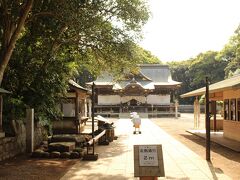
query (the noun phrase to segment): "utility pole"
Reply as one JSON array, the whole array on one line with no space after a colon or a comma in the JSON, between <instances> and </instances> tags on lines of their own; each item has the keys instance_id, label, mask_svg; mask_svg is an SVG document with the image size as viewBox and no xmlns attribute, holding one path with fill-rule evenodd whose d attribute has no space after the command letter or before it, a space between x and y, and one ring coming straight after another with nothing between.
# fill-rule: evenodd
<instances>
[{"instance_id":1,"label":"utility pole","mask_svg":"<svg viewBox=\"0 0 240 180\"><path fill-rule=\"evenodd\" d=\"M210 161L211 157L210 159L210 120L209 105L209 84L208 77L206 77L206 86L205 101L205 116L206 132L206 160L209 161Z\"/></svg>"}]
</instances>

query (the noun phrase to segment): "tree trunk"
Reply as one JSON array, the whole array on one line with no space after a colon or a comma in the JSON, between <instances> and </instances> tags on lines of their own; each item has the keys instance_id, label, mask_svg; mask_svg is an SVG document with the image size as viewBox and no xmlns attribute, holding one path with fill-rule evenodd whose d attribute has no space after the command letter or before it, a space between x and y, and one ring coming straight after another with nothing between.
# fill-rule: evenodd
<instances>
[{"instance_id":1,"label":"tree trunk","mask_svg":"<svg viewBox=\"0 0 240 180\"><path fill-rule=\"evenodd\" d=\"M32 7L33 3L34 0L27 0L19 16L18 24L17 22L14 32L11 35L9 41L6 45L2 47L2 52L0 62L0 86L1 86L3 78L4 73L11 57L16 43L23 28L29 13Z\"/></svg>"}]
</instances>

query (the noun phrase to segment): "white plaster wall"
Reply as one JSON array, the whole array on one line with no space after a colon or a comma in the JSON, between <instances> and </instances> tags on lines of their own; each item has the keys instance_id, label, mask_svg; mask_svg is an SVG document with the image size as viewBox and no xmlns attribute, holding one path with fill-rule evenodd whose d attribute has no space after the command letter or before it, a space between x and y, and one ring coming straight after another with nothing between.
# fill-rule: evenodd
<instances>
[{"instance_id":1,"label":"white plaster wall","mask_svg":"<svg viewBox=\"0 0 240 180\"><path fill-rule=\"evenodd\" d=\"M124 103L125 103L133 99L134 99L142 103L145 103L146 101L146 97L144 96L125 96L121 98L123 104Z\"/></svg>"},{"instance_id":2,"label":"white plaster wall","mask_svg":"<svg viewBox=\"0 0 240 180\"><path fill-rule=\"evenodd\" d=\"M98 105L109 105L120 104L120 96L118 95L99 95L98 98Z\"/></svg>"},{"instance_id":3,"label":"white plaster wall","mask_svg":"<svg viewBox=\"0 0 240 180\"><path fill-rule=\"evenodd\" d=\"M154 104L158 105L165 104L170 104L170 95L148 95L147 98L147 103L150 104Z\"/></svg>"}]
</instances>

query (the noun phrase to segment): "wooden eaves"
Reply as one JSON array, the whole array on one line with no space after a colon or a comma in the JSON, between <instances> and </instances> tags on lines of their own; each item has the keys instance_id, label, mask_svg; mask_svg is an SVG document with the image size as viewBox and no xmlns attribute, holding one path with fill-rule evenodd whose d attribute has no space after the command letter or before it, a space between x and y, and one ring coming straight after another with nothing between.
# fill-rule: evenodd
<instances>
[{"instance_id":1,"label":"wooden eaves","mask_svg":"<svg viewBox=\"0 0 240 180\"><path fill-rule=\"evenodd\" d=\"M232 77L218 82L210 85L209 88L209 93L211 94L225 91L226 90L235 89L240 88L240 74ZM206 89L207 88L203 87L187 93L180 95L181 98L183 98L195 96L200 96L205 94Z\"/></svg>"}]
</instances>

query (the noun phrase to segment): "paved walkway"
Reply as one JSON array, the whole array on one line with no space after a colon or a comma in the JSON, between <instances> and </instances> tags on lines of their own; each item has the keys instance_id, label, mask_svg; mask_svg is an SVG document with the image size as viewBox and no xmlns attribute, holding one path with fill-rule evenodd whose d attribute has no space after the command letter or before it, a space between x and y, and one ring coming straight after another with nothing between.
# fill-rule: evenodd
<instances>
[{"instance_id":1,"label":"paved walkway","mask_svg":"<svg viewBox=\"0 0 240 180\"><path fill-rule=\"evenodd\" d=\"M142 126L141 128L142 134L133 135L133 128L130 119L120 119L115 123L116 127L116 134L119 138L113 142L108 146L97 146L96 151L99 155L99 159L96 161L79 161L79 163L75 164L62 179L63 180L109 180L139 179L134 177L133 147L136 144L162 144L164 161L165 177L159 178L160 179L224 179L231 179L221 172L215 171L214 167L185 146L166 133L148 119L142 119Z\"/></svg>"}]
</instances>

